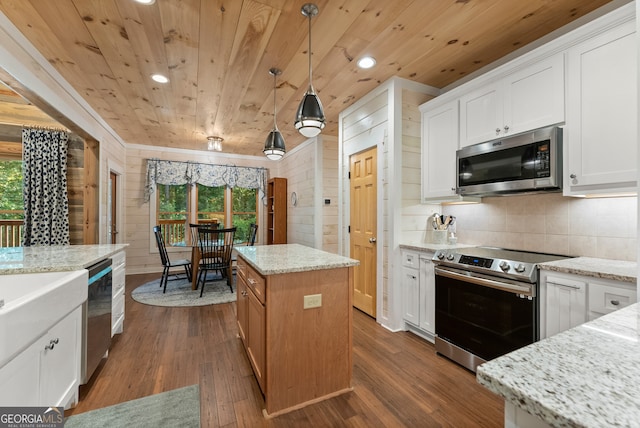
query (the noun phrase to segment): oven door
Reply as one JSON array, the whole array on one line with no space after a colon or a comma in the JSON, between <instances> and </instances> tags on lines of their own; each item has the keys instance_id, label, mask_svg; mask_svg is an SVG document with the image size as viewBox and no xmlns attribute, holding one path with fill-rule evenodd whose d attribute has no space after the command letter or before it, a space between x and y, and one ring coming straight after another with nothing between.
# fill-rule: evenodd
<instances>
[{"instance_id":1,"label":"oven door","mask_svg":"<svg viewBox=\"0 0 640 428\"><path fill-rule=\"evenodd\" d=\"M475 371L477 365L537 341L538 307L535 290L536 284L525 283L439 266L435 270L436 304L436 351ZM457 361L461 358L450 355L453 348L456 354L470 354L463 357L465 362ZM479 357L479 361L467 363L470 357Z\"/></svg>"}]
</instances>

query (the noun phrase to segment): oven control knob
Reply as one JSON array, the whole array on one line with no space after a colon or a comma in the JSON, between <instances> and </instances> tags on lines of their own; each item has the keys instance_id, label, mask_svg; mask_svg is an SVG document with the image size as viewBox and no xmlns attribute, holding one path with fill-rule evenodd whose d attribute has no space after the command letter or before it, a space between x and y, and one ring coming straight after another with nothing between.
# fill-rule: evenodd
<instances>
[{"instance_id":1,"label":"oven control knob","mask_svg":"<svg viewBox=\"0 0 640 428\"><path fill-rule=\"evenodd\" d=\"M502 261L499 265L500 268L505 272L509 271L511 266L510 266L508 262L504 261Z\"/></svg>"},{"instance_id":2,"label":"oven control knob","mask_svg":"<svg viewBox=\"0 0 640 428\"><path fill-rule=\"evenodd\" d=\"M454 260L454 254L450 253L448 254L447 255L447 260L452 261Z\"/></svg>"},{"instance_id":3,"label":"oven control knob","mask_svg":"<svg viewBox=\"0 0 640 428\"><path fill-rule=\"evenodd\" d=\"M525 272L526 268L522 263L519 263L515 268L516 272L521 273Z\"/></svg>"},{"instance_id":4,"label":"oven control knob","mask_svg":"<svg viewBox=\"0 0 640 428\"><path fill-rule=\"evenodd\" d=\"M439 260L443 260L445 256L444 252L438 252L437 256Z\"/></svg>"}]
</instances>

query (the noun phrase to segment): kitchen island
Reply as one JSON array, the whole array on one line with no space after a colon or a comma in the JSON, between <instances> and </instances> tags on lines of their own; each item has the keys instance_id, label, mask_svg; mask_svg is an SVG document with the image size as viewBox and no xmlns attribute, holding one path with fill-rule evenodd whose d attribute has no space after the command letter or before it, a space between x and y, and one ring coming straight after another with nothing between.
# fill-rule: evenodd
<instances>
[{"instance_id":1,"label":"kitchen island","mask_svg":"<svg viewBox=\"0 0 640 428\"><path fill-rule=\"evenodd\" d=\"M477 372L478 382L505 399L505 427L517 427L575 426L579 427L638 426L640 414L640 304L634 304L503 356L479 366Z\"/></svg>"},{"instance_id":2,"label":"kitchen island","mask_svg":"<svg viewBox=\"0 0 640 428\"><path fill-rule=\"evenodd\" d=\"M351 390L352 362L352 300L354 267L359 261L296 244L237 247L237 311L239 336L242 340L258 383L265 397L264 417L273 417L340 394Z\"/></svg>"}]
</instances>

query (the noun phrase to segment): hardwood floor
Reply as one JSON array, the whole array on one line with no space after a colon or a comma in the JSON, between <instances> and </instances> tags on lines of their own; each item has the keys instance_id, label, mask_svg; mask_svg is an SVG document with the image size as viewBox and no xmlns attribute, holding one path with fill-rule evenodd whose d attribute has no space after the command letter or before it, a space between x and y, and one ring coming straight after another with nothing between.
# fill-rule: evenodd
<instances>
[{"instance_id":1,"label":"hardwood floor","mask_svg":"<svg viewBox=\"0 0 640 428\"><path fill-rule=\"evenodd\" d=\"M266 421L262 415L264 401L237 333L234 303L192 308L166 308L143 305L132 300L129 294L138 286L161 275L131 275L126 277L126 313L124 333L114 337L109 356L99 367L88 387L81 388L81 402L66 414L75 414L198 383L201 391L201 421L203 427L343 427L497 427L503 425L503 401L476 383L474 374L435 353L433 345L408 332L392 333L377 324L373 319L354 309L353 358L353 391Z\"/></svg>"}]
</instances>

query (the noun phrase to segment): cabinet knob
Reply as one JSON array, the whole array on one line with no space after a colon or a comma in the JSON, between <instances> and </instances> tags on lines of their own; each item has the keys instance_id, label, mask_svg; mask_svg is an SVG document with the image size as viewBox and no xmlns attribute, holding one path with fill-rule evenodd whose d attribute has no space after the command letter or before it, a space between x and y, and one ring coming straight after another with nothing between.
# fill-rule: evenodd
<instances>
[{"instance_id":1,"label":"cabinet knob","mask_svg":"<svg viewBox=\"0 0 640 428\"><path fill-rule=\"evenodd\" d=\"M55 346L55 345L59 343L59 339L58 338L50 340L49 344L45 346L45 350L53 350Z\"/></svg>"},{"instance_id":2,"label":"cabinet knob","mask_svg":"<svg viewBox=\"0 0 640 428\"><path fill-rule=\"evenodd\" d=\"M570 174L570 178L573 179L575 179L577 177L576 174Z\"/></svg>"},{"instance_id":3,"label":"cabinet knob","mask_svg":"<svg viewBox=\"0 0 640 428\"><path fill-rule=\"evenodd\" d=\"M495 132L496 130L496 135L499 135L501 131L501 130L500 128L496 128Z\"/></svg>"},{"instance_id":4,"label":"cabinet knob","mask_svg":"<svg viewBox=\"0 0 640 428\"><path fill-rule=\"evenodd\" d=\"M610 301L612 305L617 306L620 304L619 300L612 300Z\"/></svg>"},{"instance_id":5,"label":"cabinet knob","mask_svg":"<svg viewBox=\"0 0 640 428\"><path fill-rule=\"evenodd\" d=\"M509 131L509 129L510 129L508 125L505 125L504 128L505 133Z\"/></svg>"}]
</instances>

